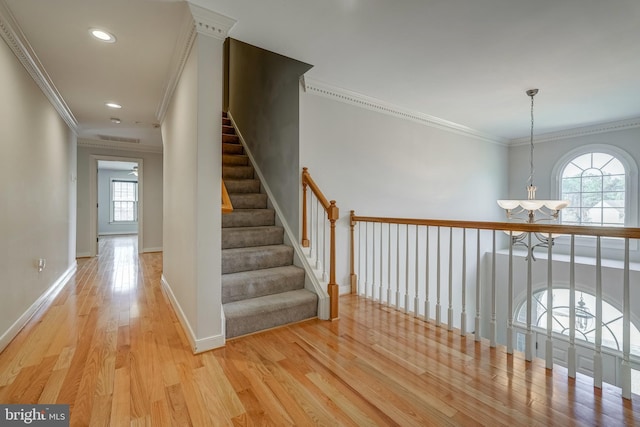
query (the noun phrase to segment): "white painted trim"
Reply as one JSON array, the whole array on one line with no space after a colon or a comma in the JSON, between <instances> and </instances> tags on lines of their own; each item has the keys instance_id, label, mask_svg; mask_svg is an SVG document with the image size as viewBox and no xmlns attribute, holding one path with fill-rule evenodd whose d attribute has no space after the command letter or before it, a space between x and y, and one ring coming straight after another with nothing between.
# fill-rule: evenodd
<instances>
[{"instance_id":1,"label":"white painted trim","mask_svg":"<svg viewBox=\"0 0 640 427\"><path fill-rule=\"evenodd\" d=\"M142 253L144 238L143 232L144 204L144 175L143 158L118 157L114 156L98 155L93 154L89 156L89 190L90 226L89 239L90 257L96 256L97 252L97 243L94 239L99 236L98 229L98 216L97 212L98 196L98 182L97 178L98 164L98 160L115 161L123 161L137 163L138 169L138 253Z\"/></svg>"},{"instance_id":2,"label":"white painted trim","mask_svg":"<svg viewBox=\"0 0 640 427\"><path fill-rule=\"evenodd\" d=\"M217 335L199 339L197 339L185 314L182 309L163 273L161 277L161 289L169 301L179 320L184 330L192 350L194 354L203 352L225 346L225 339L224 335Z\"/></svg>"},{"instance_id":3,"label":"white painted trim","mask_svg":"<svg viewBox=\"0 0 640 427\"><path fill-rule=\"evenodd\" d=\"M7 346L27 324L38 310L48 301L54 299L66 284L76 271L77 267L77 263L75 260L68 269L34 302L0 338L0 352L2 352Z\"/></svg>"},{"instance_id":4,"label":"white painted trim","mask_svg":"<svg viewBox=\"0 0 640 427\"><path fill-rule=\"evenodd\" d=\"M301 81L304 92L333 99L334 100L403 119L410 120L428 126L463 135L488 142L503 145L507 144L509 140L496 136L487 134L456 123L425 114L420 112L399 107L381 100L357 93L306 77Z\"/></svg>"},{"instance_id":5,"label":"white painted trim","mask_svg":"<svg viewBox=\"0 0 640 427\"><path fill-rule=\"evenodd\" d=\"M143 248L143 252L145 253L162 252L163 252L163 247L152 247L150 248Z\"/></svg>"},{"instance_id":6,"label":"white painted trim","mask_svg":"<svg viewBox=\"0 0 640 427\"><path fill-rule=\"evenodd\" d=\"M235 25L236 20L199 5L195 4L194 0L187 0L189 8L195 22L195 30L200 34L222 40L226 39L230 30Z\"/></svg>"},{"instance_id":7,"label":"white painted trim","mask_svg":"<svg viewBox=\"0 0 640 427\"><path fill-rule=\"evenodd\" d=\"M77 143L78 147L85 147L107 149L114 150L138 152L139 153L163 153L163 146L156 146L141 144L135 144L123 142L107 141L95 140L84 138L78 138Z\"/></svg>"},{"instance_id":8,"label":"white painted trim","mask_svg":"<svg viewBox=\"0 0 640 427\"><path fill-rule=\"evenodd\" d=\"M534 144L555 141L570 138L587 136L616 131L631 129L640 128L640 118L635 118L592 125L559 131L541 134L534 137ZM509 140L509 145L512 146L526 145L530 144L530 137L524 137Z\"/></svg>"},{"instance_id":9,"label":"white painted trim","mask_svg":"<svg viewBox=\"0 0 640 427\"><path fill-rule=\"evenodd\" d=\"M4 0L0 0L0 34L43 93L49 100L62 118L73 132L77 134L78 123L72 112L55 86L27 39L7 4Z\"/></svg>"},{"instance_id":10,"label":"white painted trim","mask_svg":"<svg viewBox=\"0 0 640 427\"><path fill-rule=\"evenodd\" d=\"M316 275L304 251L288 224L285 220L282 211L276 201L259 167L256 162L230 112L227 113L232 123L250 161L254 168L254 170L261 182L262 187L265 191L284 230L286 236L294 250L295 255L302 265L305 270L307 278L314 291L318 296L318 318L322 320L328 320L330 313L330 300L326 287L323 287Z\"/></svg>"},{"instance_id":11,"label":"white painted trim","mask_svg":"<svg viewBox=\"0 0 640 427\"><path fill-rule=\"evenodd\" d=\"M91 257L91 256L90 252L83 252L81 253L76 253L76 258L87 258Z\"/></svg>"}]
</instances>

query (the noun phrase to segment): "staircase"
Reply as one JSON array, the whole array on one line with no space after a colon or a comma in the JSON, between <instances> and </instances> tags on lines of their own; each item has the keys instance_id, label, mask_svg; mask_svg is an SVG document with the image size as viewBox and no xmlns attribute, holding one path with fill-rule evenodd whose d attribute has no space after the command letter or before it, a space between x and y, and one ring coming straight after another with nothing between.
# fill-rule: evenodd
<instances>
[{"instance_id":1,"label":"staircase","mask_svg":"<svg viewBox=\"0 0 640 427\"><path fill-rule=\"evenodd\" d=\"M222 215L222 300L226 321L226 339L231 338L317 316L317 294L304 289L305 273L303 269L293 265L293 248L284 244L284 229L275 225L275 211L268 207L267 195L260 192L261 183L254 175L254 170L229 119L224 116L223 121L223 176L233 207L233 212Z\"/></svg>"}]
</instances>

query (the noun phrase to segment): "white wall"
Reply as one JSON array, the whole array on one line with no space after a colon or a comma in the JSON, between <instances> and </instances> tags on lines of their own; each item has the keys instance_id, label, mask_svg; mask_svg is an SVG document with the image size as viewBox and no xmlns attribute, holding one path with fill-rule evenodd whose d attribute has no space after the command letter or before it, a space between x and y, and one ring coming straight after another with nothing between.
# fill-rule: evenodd
<instances>
[{"instance_id":1,"label":"white wall","mask_svg":"<svg viewBox=\"0 0 640 427\"><path fill-rule=\"evenodd\" d=\"M222 64L222 41L204 36L198 35L185 65L162 124L162 132L164 144L164 171L163 226L164 233L163 280L194 349L198 352L224 345L224 330L221 301L221 212L220 208L221 164Z\"/></svg>"},{"instance_id":2,"label":"white wall","mask_svg":"<svg viewBox=\"0 0 640 427\"><path fill-rule=\"evenodd\" d=\"M0 91L2 98L0 105L0 222L0 291L0 351L27 319L20 317L27 313L44 293L75 266L76 140L75 136L5 43L0 40ZM46 258L46 268L39 274L37 267L38 258Z\"/></svg>"},{"instance_id":3,"label":"white wall","mask_svg":"<svg viewBox=\"0 0 640 427\"><path fill-rule=\"evenodd\" d=\"M136 234L138 230L138 221L129 223L113 223L111 220L111 180L114 179L124 180L137 182L137 177L130 175L128 171L105 169L98 169L98 232L100 235L119 234Z\"/></svg>"},{"instance_id":4,"label":"white wall","mask_svg":"<svg viewBox=\"0 0 640 427\"><path fill-rule=\"evenodd\" d=\"M117 150L79 145L77 151L78 196L77 205L77 256L88 256L91 252L91 245L95 243L95 236L91 236L90 211L90 176L91 165L95 160L91 156L100 156L138 159L142 159L144 164L143 171L144 188L143 201L144 208L143 215L143 240L142 251L147 252L159 251L163 249L163 220L162 216L163 196L163 153L157 153Z\"/></svg>"},{"instance_id":5,"label":"white wall","mask_svg":"<svg viewBox=\"0 0 640 427\"><path fill-rule=\"evenodd\" d=\"M337 227L337 280L343 292L348 292L349 280L349 210L355 210L356 215L440 219L479 220L502 220L502 214L495 201L507 195L507 147L362 108L310 93L301 92L301 110L300 167L307 166L313 178L329 199L335 199L341 211Z\"/></svg>"}]
</instances>

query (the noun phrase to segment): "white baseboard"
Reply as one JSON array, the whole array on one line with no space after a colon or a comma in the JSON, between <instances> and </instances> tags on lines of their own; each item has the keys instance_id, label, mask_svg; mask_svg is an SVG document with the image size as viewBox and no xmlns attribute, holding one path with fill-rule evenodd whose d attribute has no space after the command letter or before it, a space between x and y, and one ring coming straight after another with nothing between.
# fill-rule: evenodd
<instances>
[{"instance_id":1,"label":"white baseboard","mask_svg":"<svg viewBox=\"0 0 640 427\"><path fill-rule=\"evenodd\" d=\"M2 352L6 347L17 335L20 331L31 319L36 312L49 300L55 298L60 291L67 283L70 278L76 271L77 267L77 263L74 261L70 267L29 307L0 338L0 352Z\"/></svg>"},{"instance_id":2,"label":"white baseboard","mask_svg":"<svg viewBox=\"0 0 640 427\"><path fill-rule=\"evenodd\" d=\"M153 247L151 248L143 248L143 253L157 252L161 252L163 251L163 247Z\"/></svg>"},{"instance_id":3,"label":"white baseboard","mask_svg":"<svg viewBox=\"0 0 640 427\"><path fill-rule=\"evenodd\" d=\"M188 320L174 294L166 278L163 273L161 278L162 290L169 300L186 334L193 352L195 354L225 346L225 338L223 334L197 339ZM224 329L224 321L223 323L223 331Z\"/></svg>"}]
</instances>

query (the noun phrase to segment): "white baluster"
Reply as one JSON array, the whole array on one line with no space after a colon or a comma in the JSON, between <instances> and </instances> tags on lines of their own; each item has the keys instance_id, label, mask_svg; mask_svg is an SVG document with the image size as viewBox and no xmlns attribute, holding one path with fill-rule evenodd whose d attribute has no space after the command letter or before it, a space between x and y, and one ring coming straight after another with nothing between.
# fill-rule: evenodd
<instances>
[{"instance_id":1,"label":"white baluster","mask_svg":"<svg viewBox=\"0 0 640 427\"><path fill-rule=\"evenodd\" d=\"M375 221L372 225L372 279L371 300L376 301L376 271L377 268L376 263L376 224Z\"/></svg>"},{"instance_id":2,"label":"white baluster","mask_svg":"<svg viewBox=\"0 0 640 427\"><path fill-rule=\"evenodd\" d=\"M316 199L316 268L318 271L321 267L320 262L320 248L319 243L320 245L319 236L319 227L322 216L321 217L319 206L320 206L319 199Z\"/></svg>"},{"instance_id":3,"label":"white baluster","mask_svg":"<svg viewBox=\"0 0 640 427\"><path fill-rule=\"evenodd\" d=\"M358 273L357 277L358 285L358 294L362 296L364 294L363 289L363 282L362 265L363 259L362 255L363 247L362 242L363 238L362 227L362 222L358 222L357 226L358 228ZM366 227L366 222L365 225Z\"/></svg>"},{"instance_id":4,"label":"white baluster","mask_svg":"<svg viewBox=\"0 0 640 427\"><path fill-rule=\"evenodd\" d=\"M309 255L310 263L314 256L315 241L313 236L314 226L314 215L313 210L314 202L313 204L314 196L311 190L309 197L309 212L310 216L309 229Z\"/></svg>"},{"instance_id":5,"label":"white baluster","mask_svg":"<svg viewBox=\"0 0 640 427\"><path fill-rule=\"evenodd\" d=\"M497 329L496 316L496 230L492 230L492 274L491 297L491 309L490 332L490 347L496 347Z\"/></svg>"},{"instance_id":6,"label":"white baluster","mask_svg":"<svg viewBox=\"0 0 640 427\"><path fill-rule=\"evenodd\" d=\"M387 306L391 305L391 225L389 222L388 227L388 262L387 269L388 267L387 295Z\"/></svg>"},{"instance_id":7,"label":"white baluster","mask_svg":"<svg viewBox=\"0 0 640 427\"><path fill-rule=\"evenodd\" d=\"M602 301L601 250L601 240L600 236L597 236L596 255L596 319L595 344L594 367L594 387L598 388L602 388L603 375L602 362Z\"/></svg>"},{"instance_id":8,"label":"white baluster","mask_svg":"<svg viewBox=\"0 0 640 427\"><path fill-rule=\"evenodd\" d=\"M478 229L477 232L476 265L476 298L475 329L474 333L475 337L475 341L481 341L481 316L480 311L481 301L480 276L481 272L480 257L480 229Z\"/></svg>"},{"instance_id":9,"label":"white baluster","mask_svg":"<svg viewBox=\"0 0 640 427\"><path fill-rule=\"evenodd\" d=\"M568 376L571 378L576 378L576 357L575 334L575 324L576 320L575 305L575 235L571 234L570 261L570 305L569 309L570 315L570 319L568 359Z\"/></svg>"},{"instance_id":10,"label":"white baluster","mask_svg":"<svg viewBox=\"0 0 640 427\"><path fill-rule=\"evenodd\" d=\"M436 302L436 326L440 326L441 322L441 262L441 258L440 253L441 249L440 240L440 227L437 227L437 260L436 272L437 280L436 287L437 285Z\"/></svg>"},{"instance_id":11,"label":"white baluster","mask_svg":"<svg viewBox=\"0 0 640 427\"><path fill-rule=\"evenodd\" d=\"M384 283L383 276L383 223L380 223L380 242L379 246L380 248L379 253L380 257L379 262L380 269L379 274L379 301L382 305L384 299L383 294L383 281Z\"/></svg>"},{"instance_id":12,"label":"white baluster","mask_svg":"<svg viewBox=\"0 0 640 427\"><path fill-rule=\"evenodd\" d=\"M532 361L534 356L533 352L534 350L533 342L532 319L533 304L532 291L532 260L533 256L531 249L532 242L531 233L528 233L528 242L527 271L527 289L526 293L527 305L526 326L527 330L525 336L525 361Z\"/></svg>"},{"instance_id":13,"label":"white baluster","mask_svg":"<svg viewBox=\"0 0 640 427\"><path fill-rule=\"evenodd\" d=\"M513 235L513 231L509 231L509 251L508 274L508 309L507 332L507 354L513 354L514 345L513 344L514 333L513 328L513 245L511 244Z\"/></svg>"},{"instance_id":14,"label":"white baluster","mask_svg":"<svg viewBox=\"0 0 640 427\"><path fill-rule=\"evenodd\" d=\"M365 298L369 297L368 291L369 285L368 275L369 271L369 247L368 243L369 237L369 231L368 233L369 223L365 221L365 249L364 253L365 257L365 279L364 277L365 285Z\"/></svg>"},{"instance_id":15,"label":"white baluster","mask_svg":"<svg viewBox=\"0 0 640 427\"><path fill-rule=\"evenodd\" d=\"M396 224L396 250L397 248L396 255L396 289L395 308L398 309L400 308L400 270L399 272L400 266L400 231L399 233L400 224Z\"/></svg>"},{"instance_id":16,"label":"white baluster","mask_svg":"<svg viewBox=\"0 0 640 427\"><path fill-rule=\"evenodd\" d=\"M425 303L424 316L425 320L430 320L430 302L429 295L430 287L429 289L430 273L430 256L429 233L430 228L428 225L426 228L426 238L425 261L425 295Z\"/></svg>"},{"instance_id":17,"label":"white baluster","mask_svg":"<svg viewBox=\"0 0 640 427\"><path fill-rule=\"evenodd\" d=\"M466 323L467 319L466 308L466 228L462 228L462 273L461 282L462 286L461 305L462 305L461 312L461 323L460 330L461 336L465 336L467 333L467 327Z\"/></svg>"},{"instance_id":18,"label":"white baluster","mask_svg":"<svg viewBox=\"0 0 640 427\"><path fill-rule=\"evenodd\" d=\"M448 323L447 321L449 331L453 330L453 304L452 306L453 298L453 228L450 228L449 239L449 252L448 275L448 317L447 315Z\"/></svg>"},{"instance_id":19,"label":"white baluster","mask_svg":"<svg viewBox=\"0 0 640 427\"><path fill-rule=\"evenodd\" d=\"M416 224L415 237L415 280L414 303L414 317L419 317L419 257L419 228Z\"/></svg>"},{"instance_id":20,"label":"white baluster","mask_svg":"<svg viewBox=\"0 0 640 427\"><path fill-rule=\"evenodd\" d=\"M409 312L409 297L410 299L409 292L409 226L407 223L405 227L406 233L406 237L405 260L405 293L404 310L405 314Z\"/></svg>"},{"instance_id":21,"label":"white baluster","mask_svg":"<svg viewBox=\"0 0 640 427\"><path fill-rule=\"evenodd\" d=\"M324 225L322 226L323 232L323 250L322 252L323 256L322 263L323 271L322 280L324 281L328 281L327 267L326 258L326 254L328 250L327 245L327 236L326 229L327 219L323 219L322 224Z\"/></svg>"},{"instance_id":22,"label":"white baluster","mask_svg":"<svg viewBox=\"0 0 640 427\"><path fill-rule=\"evenodd\" d=\"M630 304L631 300L630 289L630 266L629 253L630 247L629 238L625 238L624 274L623 279L623 358L621 366L622 392L622 397L626 399L631 399L631 376L630 353L630 331L631 309Z\"/></svg>"},{"instance_id":23,"label":"white baluster","mask_svg":"<svg viewBox=\"0 0 640 427\"><path fill-rule=\"evenodd\" d=\"M550 232L548 238L548 258L547 262L548 266L547 271L547 325L545 351L545 361L546 369L553 369L553 343L552 338L553 316L553 286L552 263L553 265L552 256L552 235Z\"/></svg>"}]
</instances>

